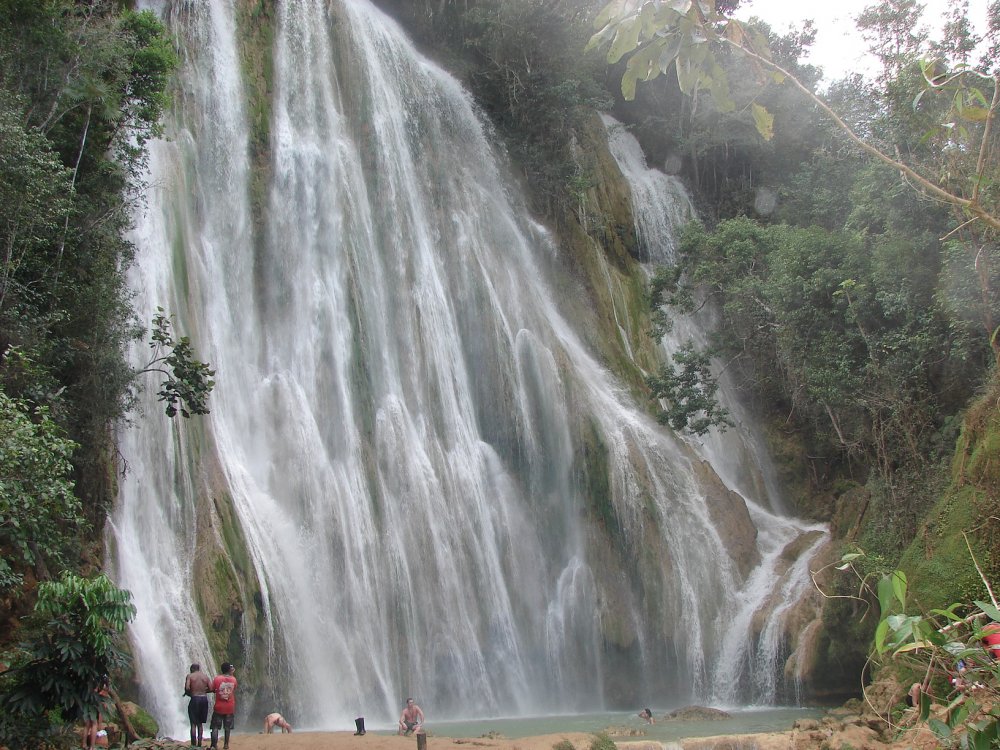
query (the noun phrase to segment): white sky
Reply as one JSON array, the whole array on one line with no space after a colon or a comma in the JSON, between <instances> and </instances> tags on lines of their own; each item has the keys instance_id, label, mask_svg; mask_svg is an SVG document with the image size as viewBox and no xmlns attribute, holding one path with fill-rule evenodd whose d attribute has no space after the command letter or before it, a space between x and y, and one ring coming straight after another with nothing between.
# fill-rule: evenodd
<instances>
[{"instance_id":1,"label":"white sky","mask_svg":"<svg viewBox=\"0 0 1000 750\"><path fill-rule=\"evenodd\" d=\"M827 81L836 80L854 70L865 72L864 68L871 65L870 59L866 62L866 46L855 26L853 19L867 7L876 4L877 0L745 0L734 16L744 21L754 15L767 22L776 33L784 33L793 25L800 26L805 19L812 18L817 30L817 37L806 62L822 67ZM923 22L930 30L932 38L938 38L948 9L951 4L950 0L919 0L925 7ZM986 8L988 0L969 0L969 13L973 28L980 34L986 29Z\"/></svg>"}]
</instances>

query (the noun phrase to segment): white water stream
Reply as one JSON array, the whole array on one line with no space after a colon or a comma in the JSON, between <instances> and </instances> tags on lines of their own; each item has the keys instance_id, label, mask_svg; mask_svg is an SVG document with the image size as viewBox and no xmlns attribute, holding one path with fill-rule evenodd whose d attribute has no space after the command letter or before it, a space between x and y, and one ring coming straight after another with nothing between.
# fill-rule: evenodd
<instances>
[{"instance_id":1,"label":"white water stream","mask_svg":"<svg viewBox=\"0 0 1000 750\"><path fill-rule=\"evenodd\" d=\"M827 539L826 526L803 524L774 512L783 510L771 462L751 417L735 397L735 388L725 373L720 373L718 398L734 422L734 427L721 433L715 430L691 442L694 449L709 462L720 477L744 498L756 529L761 562L731 598L724 632L736 635L722 638L721 657L714 662L709 693L714 703L734 706L749 695L754 703L770 703L781 693L783 617L811 586L809 563ZM680 227L695 214L682 182L648 165L640 144L615 118L604 116L610 148L630 186L637 233L645 256L662 265L675 260ZM665 354L674 354L686 341L694 341L701 350L708 347L707 327L711 325L710 316L708 320L698 321L682 315L674 316L672 329L661 341ZM808 535L808 546L790 563L781 557L787 546L803 535ZM757 641L745 637L763 611L767 613Z\"/></svg>"},{"instance_id":2,"label":"white water stream","mask_svg":"<svg viewBox=\"0 0 1000 750\"><path fill-rule=\"evenodd\" d=\"M808 585L803 554L794 575L777 565L782 549L810 529L777 514L765 462L748 428L691 445L653 422L584 346L547 279L556 247L527 214L467 93L453 78L417 53L398 26L364 0L283 0L270 4L276 24L267 170L252 170L251 109L239 70L240 42L232 0L150 2L181 40L183 67L167 137L152 145L147 209L138 220L133 281L140 315L147 321L163 305L218 373L209 416L171 422L152 399L119 441L128 466L111 526L111 570L140 610L130 633L144 699L169 735L187 734L181 688L189 662L238 664L238 722L253 729L267 710L281 710L299 728L348 728L363 713L374 726L391 724L407 695L414 695L432 718L584 711L637 704L768 703L778 698L783 645L778 617L755 631L754 614L767 605L776 616ZM712 521L701 460L746 501L760 564L744 576ZM247 551L212 564L211 579L241 582L218 591L204 585L206 549L240 549L240 535ZM212 653L210 633L229 634L225 653Z\"/></svg>"}]
</instances>

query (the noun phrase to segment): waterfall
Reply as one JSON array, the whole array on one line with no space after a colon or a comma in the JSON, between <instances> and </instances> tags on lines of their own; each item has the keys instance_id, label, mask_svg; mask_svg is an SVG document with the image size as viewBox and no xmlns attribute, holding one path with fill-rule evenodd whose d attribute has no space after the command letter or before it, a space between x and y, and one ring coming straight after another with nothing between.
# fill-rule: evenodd
<instances>
[{"instance_id":1,"label":"waterfall","mask_svg":"<svg viewBox=\"0 0 1000 750\"><path fill-rule=\"evenodd\" d=\"M712 431L692 446L728 485L743 496L758 534L757 545L762 560L730 599L730 605L716 629L723 647L712 671L709 693L716 704L735 705L743 695L758 703L772 703L781 692L779 678L787 645L783 640L783 618L810 588L809 565L828 537L824 526L802 523L775 513L783 509L773 467L755 424L734 394L736 389L726 373L717 372L720 388L717 396L734 420L734 428L724 432ZM647 165L641 145L620 122L607 115L601 117L608 132L609 147L630 187L637 234L646 257L652 262L668 266L675 261L679 228L694 216L693 205L681 181ZM672 328L660 342L665 355L673 355L686 341L694 341L700 349L708 348L708 333L714 321L709 313L699 318L674 314ZM790 561L786 558L789 546L800 541L805 545ZM762 620L757 639L742 636L754 632L754 619Z\"/></svg>"},{"instance_id":2,"label":"waterfall","mask_svg":"<svg viewBox=\"0 0 1000 750\"><path fill-rule=\"evenodd\" d=\"M669 266L675 260L677 248L677 230L693 217L694 209L686 189L680 180L657 169L647 168L646 158L641 146L622 124L609 115L603 115L602 119L608 132L609 147L627 180L632 194L632 203L640 249L640 259L645 262Z\"/></svg>"},{"instance_id":3,"label":"waterfall","mask_svg":"<svg viewBox=\"0 0 1000 750\"><path fill-rule=\"evenodd\" d=\"M417 698L430 718L518 715L715 699L732 703L774 701L776 687L752 678L773 654L753 617L763 606L792 601L801 580L779 565L782 549L810 529L775 513L764 475L758 451L745 449L735 458L726 435L695 444L658 426L595 357L561 308L552 278L553 240L528 214L480 115L459 82L418 53L397 25L365 0L283 0L272 4L271 93L265 106L248 93L236 0L148 0L181 41L182 68L165 138L151 144L147 205L136 221L133 281L138 313L147 322L162 305L218 373L208 416L170 422L150 393L118 442L128 467L109 526L109 567L140 611L130 633L142 697L167 733L183 738L187 724L179 691L189 663L198 660L214 674L223 660L238 665L238 723L251 728L269 710L279 710L300 728L346 728L362 713L370 726L390 726L408 694ZM260 118L267 118L267 147L261 147Z\"/></svg>"}]
</instances>

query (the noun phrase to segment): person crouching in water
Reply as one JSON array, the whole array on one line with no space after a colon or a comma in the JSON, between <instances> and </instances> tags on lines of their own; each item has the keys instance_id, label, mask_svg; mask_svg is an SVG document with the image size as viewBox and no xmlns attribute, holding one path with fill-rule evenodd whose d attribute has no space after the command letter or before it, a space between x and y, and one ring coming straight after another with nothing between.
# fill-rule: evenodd
<instances>
[{"instance_id":1,"label":"person crouching in water","mask_svg":"<svg viewBox=\"0 0 1000 750\"><path fill-rule=\"evenodd\" d=\"M282 733L292 733L292 727L283 717L280 713L275 712L267 715L264 721L264 733L271 734L275 726L279 727Z\"/></svg>"}]
</instances>

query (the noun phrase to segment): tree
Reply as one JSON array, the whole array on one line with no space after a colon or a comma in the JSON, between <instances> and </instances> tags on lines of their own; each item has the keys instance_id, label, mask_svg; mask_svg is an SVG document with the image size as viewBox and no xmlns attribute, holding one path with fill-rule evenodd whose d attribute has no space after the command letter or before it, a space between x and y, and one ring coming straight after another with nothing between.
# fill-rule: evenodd
<instances>
[{"instance_id":1,"label":"tree","mask_svg":"<svg viewBox=\"0 0 1000 750\"><path fill-rule=\"evenodd\" d=\"M136 614L130 592L118 588L104 574L88 579L66 572L59 580L42 583L39 587L37 603L24 640L17 648L3 655L10 667L0 675L0 743L13 750L51 746L54 735L64 730L68 723L93 718L109 712L108 699L98 694L97 688L111 675L127 666L129 660L122 643L123 630Z\"/></svg>"},{"instance_id":2,"label":"tree","mask_svg":"<svg viewBox=\"0 0 1000 750\"><path fill-rule=\"evenodd\" d=\"M77 490L87 516L97 523L114 494L113 477L107 470L115 422L123 418L131 405L135 373L123 356L130 342L142 336L143 328L135 324L126 277L135 251L127 236L142 187L141 170L147 139L158 132L160 115L168 102L167 83L177 61L173 41L153 12L128 10L119 0L6 0L0 3L0 382L8 396L49 407L49 415L80 446L73 457ZM30 373L21 365L30 360Z\"/></svg>"},{"instance_id":3,"label":"tree","mask_svg":"<svg viewBox=\"0 0 1000 750\"><path fill-rule=\"evenodd\" d=\"M17 571L25 566L35 566L39 577L46 577L49 566L61 566L75 546L76 534L85 526L80 503L73 491L71 457L77 445L65 437L63 431L50 417L47 407L31 408L25 401L12 399L0 389L0 549L4 550L0 563L0 592L22 582L22 575Z\"/></svg>"},{"instance_id":4,"label":"tree","mask_svg":"<svg viewBox=\"0 0 1000 750\"><path fill-rule=\"evenodd\" d=\"M160 401L166 402L165 413L172 419L178 412L187 419L193 414L208 415L207 400L215 384L211 378L216 374L207 364L195 358L189 338L185 336L175 340L172 333L170 320L161 308L157 308L158 312L153 321L152 339L150 343L154 356L139 374L157 372L166 375L158 395Z\"/></svg>"},{"instance_id":5,"label":"tree","mask_svg":"<svg viewBox=\"0 0 1000 750\"><path fill-rule=\"evenodd\" d=\"M944 27L944 37L937 50L941 55L959 64L965 65L969 64L970 57L981 40L973 31L970 25L968 16L969 12L968 0L961 0L954 3L948 15L948 20Z\"/></svg>"},{"instance_id":6,"label":"tree","mask_svg":"<svg viewBox=\"0 0 1000 750\"><path fill-rule=\"evenodd\" d=\"M926 31L921 27L920 19L925 7L914 0L886 0L880 4L869 6L857 17L856 24L872 52L882 63L882 75L888 79L895 78L911 62L916 59L927 37Z\"/></svg>"},{"instance_id":7,"label":"tree","mask_svg":"<svg viewBox=\"0 0 1000 750\"><path fill-rule=\"evenodd\" d=\"M64 166L46 138L36 131L25 130L9 101L0 105L0 205L5 206L0 221L0 241L2 248L0 271L0 311L9 306L8 297L16 299L25 295L26 281L38 278L40 269L36 267L45 250L58 242L71 212L72 170Z\"/></svg>"},{"instance_id":8,"label":"tree","mask_svg":"<svg viewBox=\"0 0 1000 750\"><path fill-rule=\"evenodd\" d=\"M719 384L710 371L710 358L708 353L695 351L693 343L689 342L671 357L673 363L663 367L658 375L648 377L646 381L655 398L665 401L665 407L658 416L658 420L679 432L684 431L701 436L714 426L723 431L732 424L726 409L720 406L715 397Z\"/></svg>"},{"instance_id":9,"label":"tree","mask_svg":"<svg viewBox=\"0 0 1000 750\"><path fill-rule=\"evenodd\" d=\"M925 68L929 86L940 90L947 82L957 90L953 114L968 126L966 148L972 148L980 157L960 181L942 187L936 175L924 173L859 136L824 100L781 65L775 63L760 32L719 12L713 0L615 0L607 5L595 22L596 31L588 46L608 46L608 61L612 64L628 56L628 64L622 78L622 91L627 100L634 96L637 81L648 81L674 68L681 90L692 96L705 91L722 110L733 108L728 78L717 57L721 48L741 54L759 73L760 81L788 82L835 123L859 149L897 171L928 196L956 207L970 218L995 230L1000 229L999 197L984 189L997 165L991 159L992 130L1000 103L1000 72L980 75L966 69L938 73L933 67ZM750 108L759 131L767 138L773 131L773 117L761 104L753 103ZM905 5L912 0L893 0Z\"/></svg>"}]
</instances>

